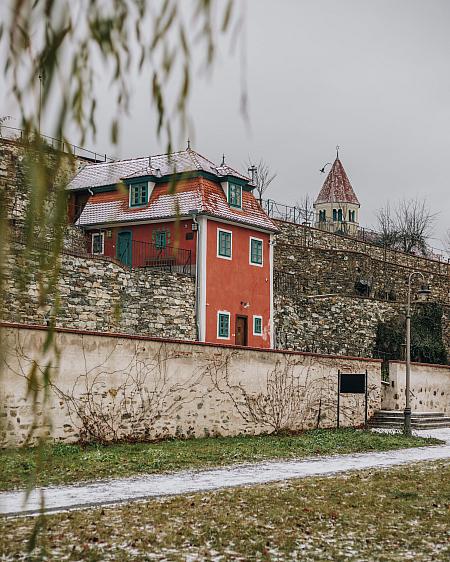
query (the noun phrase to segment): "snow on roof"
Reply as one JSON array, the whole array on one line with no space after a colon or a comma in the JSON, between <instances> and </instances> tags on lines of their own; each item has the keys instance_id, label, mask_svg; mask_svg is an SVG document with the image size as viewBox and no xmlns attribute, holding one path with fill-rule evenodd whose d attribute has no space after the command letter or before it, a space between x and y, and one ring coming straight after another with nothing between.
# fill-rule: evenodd
<instances>
[{"instance_id":1,"label":"snow on roof","mask_svg":"<svg viewBox=\"0 0 450 562\"><path fill-rule=\"evenodd\" d=\"M315 204L340 202L338 203L350 203L359 205L359 202L341 162L337 157L323 185L315 202Z\"/></svg>"},{"instance_id":2,"label":"snow on roof","mask_svg":"<svg viewBox=\"0 0 450 562\"><path fill-rule=\"evenodd\" d=\"M176 185L176 192L172 194L168 193L169 183L156 184L147 205L137 208L129 208L128 192L113 191L98 193L90 196L77 222L78 226L93 226L118 222L124 222L152 220L171 218L177 215L186 216L194 209L211 216L275 232L278 229L261 207L251 192L242 190L242 209L231 208L219 183L202 177L196 177L191 179L181 180Z\"/></svg>"},{"instance_id":3,"label":"snow on roof","mask_svg":"<svg viewBox=\"0 0 450 562\"><path fill-rule=\"evenodd\" d=\"M217 165L194 150L189 149L179 152L111 162L86 164L68 185L67 189L71 191L104 186L114 185L124 180L149 175L159 175L163 176L176 173L182 173L194 171L205 171L220 177L228 175L243 179L249 183L250 179L225 164Z\"/></svg>"}]
</instances>

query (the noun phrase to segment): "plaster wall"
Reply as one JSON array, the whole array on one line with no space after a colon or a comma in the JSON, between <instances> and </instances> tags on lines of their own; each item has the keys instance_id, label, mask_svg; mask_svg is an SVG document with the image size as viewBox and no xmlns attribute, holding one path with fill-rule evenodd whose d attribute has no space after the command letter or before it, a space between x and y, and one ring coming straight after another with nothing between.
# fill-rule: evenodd
<instances>
[{"instance_id":1,"label":"plaster wall","mask_svg":"<svg viewBox=\"0 0 450 562\"><path fill-rule=\"evenodd\" d=\"M255 434L274 431L273 421L269 414L257 415L263 405L276 403L282 413L281 429L304 429L314 427L334 427L336 423L337 372L358 373L369 370L369 416L380 407L380 361L357 358L326 356L189 343L128 336L60 330L56 332L54 342L60 353L58 368L52 367L50 371L52 383L48 401L44 404L42 388L38 385L35 419L31 400L27 395L27 378L34 360L39 367L37 373L39 381L42 367L52 359L52 352L42 355L43 344L47 335L46 330L5 324L0 329L6 355L2 365L1 390L1 446L22 445L36 420L40 428L33 433L33 440L39 432L56 440L71 442L93 438L86 430L85 417L93 432L102 431L106 441L123 438L144 439L184 436ZM341 425L358 426L364 422L364 400L362 395L341 395Z\"/></svg>"},{"instance_id":2,"label":"plaster wall","mask_svg":"<svg viewBox=\"0 0 450 562\"><path fill-rule=\"evenodd\" d=\"M450 366L413 363L411 366L411 391L412 395L411 404L412 411L423 412L444 412L447 416L450 415ZM405 404L406 367L404 362L389 362L389 386L383 386L382 395L382 408L389 410L404 410Z\"/></svg>"}]
</instances>

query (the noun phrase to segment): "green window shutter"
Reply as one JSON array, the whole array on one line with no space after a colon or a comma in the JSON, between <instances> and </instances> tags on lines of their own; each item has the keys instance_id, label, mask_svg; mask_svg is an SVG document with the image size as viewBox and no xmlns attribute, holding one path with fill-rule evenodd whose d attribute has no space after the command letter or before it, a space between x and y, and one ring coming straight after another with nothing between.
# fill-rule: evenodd
<instances>
[{"instance_id":1,"label":"green window shutter","mask_svg":"<svg viewBox=\"0 0 450 562\"><path fill-rule=\"evenodd\" d=\"M262 256L263 248L262 241L253 239L251 241L251 263L261 265L263 262L263 254Z\"/></svg>"},{"instance_id":2,"label":"green window shutter","mask_svg":"<svg viewBox=\"0 0 450 562\"><path fill-rule=\"evenodd\" d=\"M228 196L229 194L228 200L229 204L233 207L240 208L242 207L242 187L239 185L231 183L229 183Z\"/></svg>"},{"instance_id":3,"label":"green window shutter","mask_svg":"<svg viewBox=\"0 0 450 562\"><path fill-rule=\"evenodd\" d=\"M226 314L219 313L218 318L218 336L224 338L228 338L229 336L229 316L230 315Z\"/></svg>"},{"instance_id":4,"label":"green window shutter","mask_svg":"<svg viewBox=\"0 0 450 562\"><path fill-rule=\"evenodd\" d=\"M254 317L254 334L257 335L261 335L262 333L262 318L260 317Z\"/></svg>"},{"instance_id":5,"label":"green window shutter","mask_svg":"<svg viewBox=\"0 0 450 562\"><path fill-rule=\"evenodd\" d=\"M218 235L219 235L218 254L224 257L231 257L232 248L231 247L231 240L232 236L231 233L222 231L219 230Z\"/></svg>"}]
</instances>

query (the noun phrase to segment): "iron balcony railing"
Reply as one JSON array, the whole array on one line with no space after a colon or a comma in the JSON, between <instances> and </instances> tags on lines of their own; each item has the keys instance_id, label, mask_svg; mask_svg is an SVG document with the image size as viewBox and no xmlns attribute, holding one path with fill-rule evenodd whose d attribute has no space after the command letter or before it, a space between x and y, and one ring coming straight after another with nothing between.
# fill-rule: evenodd
<instances>
[{"instance_id":1,"label":"iron balcony railing","mask_svg":"<svg viewBox=\"0 0 450 562\"><path fill-rule=\"evenodd\" d=\"M123 264L131 269L144 268L155 268L189 275L193 275L195 269L192 263L192 254L191 250L172 246L161 246L151 243L133 240L128 240L118 243L117 248L117 257Z\"/></svg>"}]
</instances>

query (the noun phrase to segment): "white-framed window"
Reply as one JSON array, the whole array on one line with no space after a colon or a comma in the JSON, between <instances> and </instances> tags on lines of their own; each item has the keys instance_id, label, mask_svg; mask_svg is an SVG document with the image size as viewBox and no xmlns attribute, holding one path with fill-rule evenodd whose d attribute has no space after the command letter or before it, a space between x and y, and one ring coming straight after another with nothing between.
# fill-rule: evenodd
<instances>
[{"instance_id":1,"label":"white-framed window","mask_svg":"<svg viewBox=\"0 0 450 562\"><path fill-rule=\"evenodd\" d=\"M104 253L104 232L99 232L101 233L93 233L92 236L92 254L103 255Z\"/></svg>"},{"instance_id":2,"label":"white-framed window","mask_svg":"<svg viewBox=\"0 0 450 562\"><path fill-rule=\"evenodd\" d=\"M230 206L235 208L242 209L242 186L231 182L229 182L228 187L228 202Z\"/></svg>"},{"instance_id":3,"label":"white-framed window","mask_svg":"<svg viewBox=\"0 0 450 562\"><path fill-rule=\"evenodd\" d=\"M249 264L263 267L263 240L258 238L250 237L249 256Z\"/></svg>"},{"instance_id":4,"label":"white-framed window","mask_svg":"<svg viewBox=\"0 0 450 562\"><path fill-rule=\"evenodd\" d=\"M225 230L218 227L217 232L217 257L230 260L232 259L232 231Z\"/></svg>"},{"instance_id":5,"label":"white-framed window","mask_svg":"<svg viewBox=\"0 0 450 562\"><path fill-rule=\"evenodd\" d=\"M148 185L147 181L142 183L131 184L129 188L129 207L137 207L142 206L147 204L148 200Z\"/></svg>"},{"instance_id":6,"label":"white-framed window","mask_svg":"<svg viewBox=\"0 0 450 562\"><path fill-rule=\"evenodd\" d=\"M217 339L230 339L230 313L226 311L218 311L217 316Z\"/></svg>"},{"instance_id":7,"label":"white-framed window","mask_svg":"<svg viewBox=\"0 0 450 562\"><path fill-rule=\"evenodd\" d=\"M253 318L253 335L256 336L262 336L263 332L263 325L262 316L254 315Z\"/></svg>"}]
</instances>

